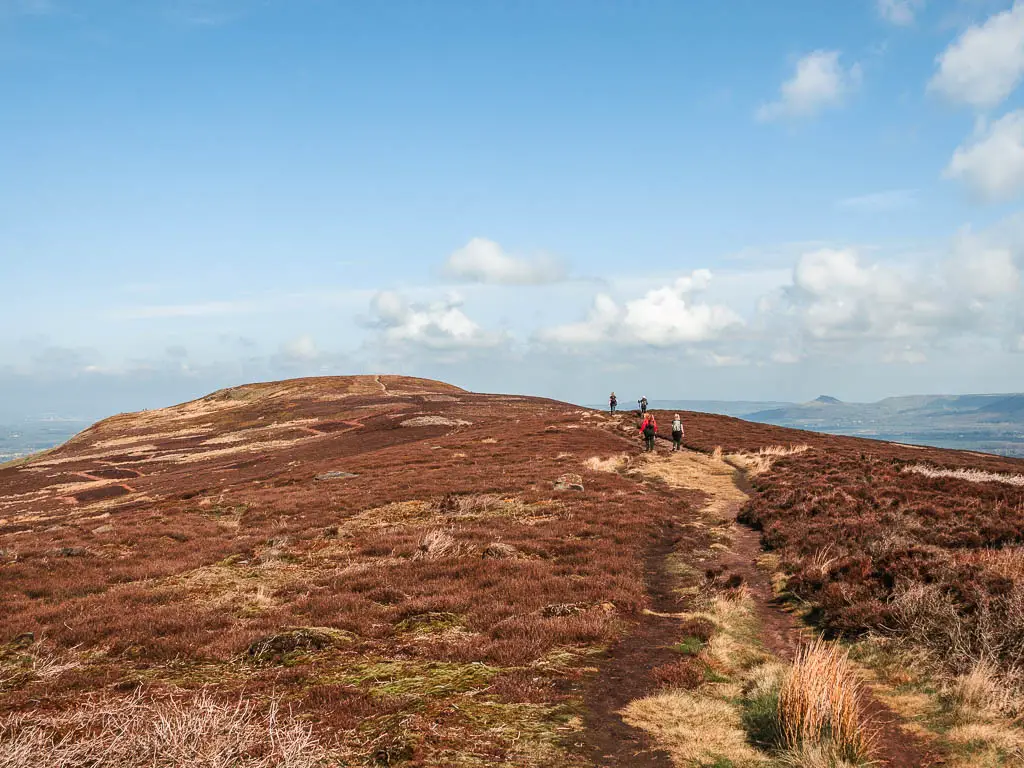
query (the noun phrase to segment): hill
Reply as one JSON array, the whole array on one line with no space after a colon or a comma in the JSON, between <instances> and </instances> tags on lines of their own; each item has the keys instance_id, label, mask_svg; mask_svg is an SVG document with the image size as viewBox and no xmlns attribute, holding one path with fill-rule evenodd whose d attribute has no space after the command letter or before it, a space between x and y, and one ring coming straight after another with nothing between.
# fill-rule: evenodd
<instances>
[{"instance_id":1,"label":"hill","mask_svg":"<svg viewBox=\"0 0 1024 768\"><path fill-rule=\"evenodd\" d=\"M875 438L941 447L983 451L1002 455L1024 457L1024 395L1016 394L998 395L945 395L894 397L871 403L846 403L824 395L809 403L784 405L741 414L753 421L824 432Z\"/></svg>"},{"instance_id":2,"label":"hill","mask_svg":"<svg viewBox=\"0 0 1024 768\"><path fill-rule=\"evenodd\" d=\"M1024 625L1012 611L1023 584L1016 548L1024 536L1024 461L789 430L722 416L686 412L687 451L639 455L633 420L539 398L471 393L442 383L402 376L307 378L233 388L182 405L105 419L56 449L0 470L0 765L234 765L633 766L770 764L823 748L893 766L970 765L978 742L998 756L1016 749L1008 709L971 718L939 695L985 659L991 684L1015 691L1013 648ZM854 697L843 739L804 729L782 703L798 677L802 638L815 627L851 642L877 683ZM877 659L897 659L906 647L920 654L913 676L896 681ZM993 738L977 742L949 733L953 717L962 725L984 723ZM912 687L937 714L932 720L900 709ZM858 637L883 630L908 646L886 646L887 657ZM959 632L955 654L937 655L948 641L951 615ZM780 596L813 609L803 618L781 605ZM854 679L844 662L832 668L844 686Z\"/></svg>"}]
</instances>

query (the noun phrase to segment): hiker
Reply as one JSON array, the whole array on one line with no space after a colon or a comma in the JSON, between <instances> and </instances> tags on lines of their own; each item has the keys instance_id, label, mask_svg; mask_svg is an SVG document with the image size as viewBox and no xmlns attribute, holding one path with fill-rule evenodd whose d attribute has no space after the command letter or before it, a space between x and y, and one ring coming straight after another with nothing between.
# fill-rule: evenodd
<instances>
[{"instance_id":1,"label":"hiker","mask_svg":"<svg viewBox=\"0 0 1024 768\"><path fill-rule=\"evenodd\" d=\"M655 441L657 433L657 425L653 414L646 414L640 428L640 432L644 439L644 450L648 452L653 452L655 448Z\"/></svg>"},{"instance_id":2,"label":"hiker","mask_svg":"<svg viewBox=\"0 0 1024 768\"><path fill-rule=\"evenodd\" d=\"M610 395L609 400L610 412L615 414L617 406L617 396L613 391Z\"/></svg>"},{"instance_id":3,"label":"hiker","mask_svg":"<svg viewBox=\"0 0 1024 768\"><path fill-rule=\"evenodd\" d=\"M642 397L638 402L640 407L641 414L646 414L647 410L648 402L646 397Z\"/></svg>"},{"instance_id":4,"label":"hiker","mask_svg":"<svg viewBox=\"0 0 1024 768\"><path fill-rule=\"evenodd\" d=\"M672 451L678 451L682 449L682 439L684 435L684 429L679 415L678 413L674 415L671 428L672 434L673 446Z\"/></svg>"}]
</instances>

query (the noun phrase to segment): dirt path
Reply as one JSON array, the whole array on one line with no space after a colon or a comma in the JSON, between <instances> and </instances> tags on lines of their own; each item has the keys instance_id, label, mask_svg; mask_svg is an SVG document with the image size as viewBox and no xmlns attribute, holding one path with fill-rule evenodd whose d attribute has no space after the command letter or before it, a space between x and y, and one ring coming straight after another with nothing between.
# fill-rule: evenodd
<instances>
[{"instance_id":1,"label":"dirt path","mask_svg":"<svg viewBox=\"0 0 1024 768\"><path fill-rule=\"evenodd\" d=\"M791 660L803 639L812 637L814 632L781 606L775 596L769 573L757 563L762 553L759 533L735 521L737 515L747 498L748 480L741 468L691 451L643 460L638 474L663 480L673 487L699 490L709 495L702 511L689 513L693 520L714 520L728 529L729 544L709 560L681 549L680 554L693 555L692 565L702 571L709 567L722 571L720 578L740 577L752 595L764 648L782 659ZM633 634L621 641L610 653L587 694L586 751L596 766L645 768L672 765L669 754L656 748L645 733L624 723L619 712L631 701L650 695L654 689L649 670L676 657L670 646L679 641L679 619L649 614L643 618ZM939 765L943 762L920 737L906 731L899 716L874 697L869 697L864 708L878 729L878 750L876 765L891 768L922 768ZM684 610L666 566L668 556L675 551L679 521L665 521L646 562L646 583L654 614L673 614Z\"/></svg>"},{"instance_id":2,"label":"dirt path","mask_svg":"<svg viewBox=\"0 0 1024 768\"><path fill-rule=\"evenodd\" d=\"M610 768L671 768L672 764L668 753L657 748L644 732L625 723L618 713L630 702L649 694L651 685L649 673L652 668L677 658L670 647L678 640L678 619L650 614L644 615L633 633L619 642L604 662L586 694L587 704L585 750L593 765ZM671 591L671 581L665 568L665 559L673 550L675 524L666 523L659 533L659 539L645 558L645 581L653 612L667 614L679 611L678 599Z\"/></svg>"}]
</instances>

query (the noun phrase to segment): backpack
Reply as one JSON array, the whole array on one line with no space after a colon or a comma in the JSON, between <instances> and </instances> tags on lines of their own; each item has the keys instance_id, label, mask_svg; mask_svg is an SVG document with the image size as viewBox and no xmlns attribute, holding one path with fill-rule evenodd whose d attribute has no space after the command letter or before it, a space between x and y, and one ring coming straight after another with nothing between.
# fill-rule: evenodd
<instances>
[{"instance_id":1,"label":"backpack","mask_svg":"<svg viewBox=\"0 0 1024 768\"><path fill-rule=\"evenodd\" d=\"M656 429L653 423L647 422L643 429L643 433L645 437L649 438L655 436L656 432Z\"/></svg>"}]
</instances>

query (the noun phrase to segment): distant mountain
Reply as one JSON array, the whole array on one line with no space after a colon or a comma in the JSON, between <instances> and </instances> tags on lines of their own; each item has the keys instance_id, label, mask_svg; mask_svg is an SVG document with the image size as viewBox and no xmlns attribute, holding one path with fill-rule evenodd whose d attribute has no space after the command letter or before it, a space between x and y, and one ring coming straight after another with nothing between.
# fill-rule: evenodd
<instances>
[{"instance_id":1,"label":"distant mountain","mask_svg":"<svg viewBox=\"0 0 1024 768\"><path fill-rule=\"evenodd\" d=\"M929 395L894 397L871 403L845 403L833 397L823 395L808 403L789 404L740 415L751 421L837 434L885 439L900 442L981 451L1024 458L1024 394L970 394L966 395Z\"/></svg>"},{"instance_id":2,"label":"distant mountain","mask_svg":"<svg viewBox=\"0 0 1024 768\"><path fill-rule=\"evenodd\" d=\"M838 399L830 396L825 395L821 395L812 402L827 404L840 404L843 402Z\"/></svg>"}]
</instances>

